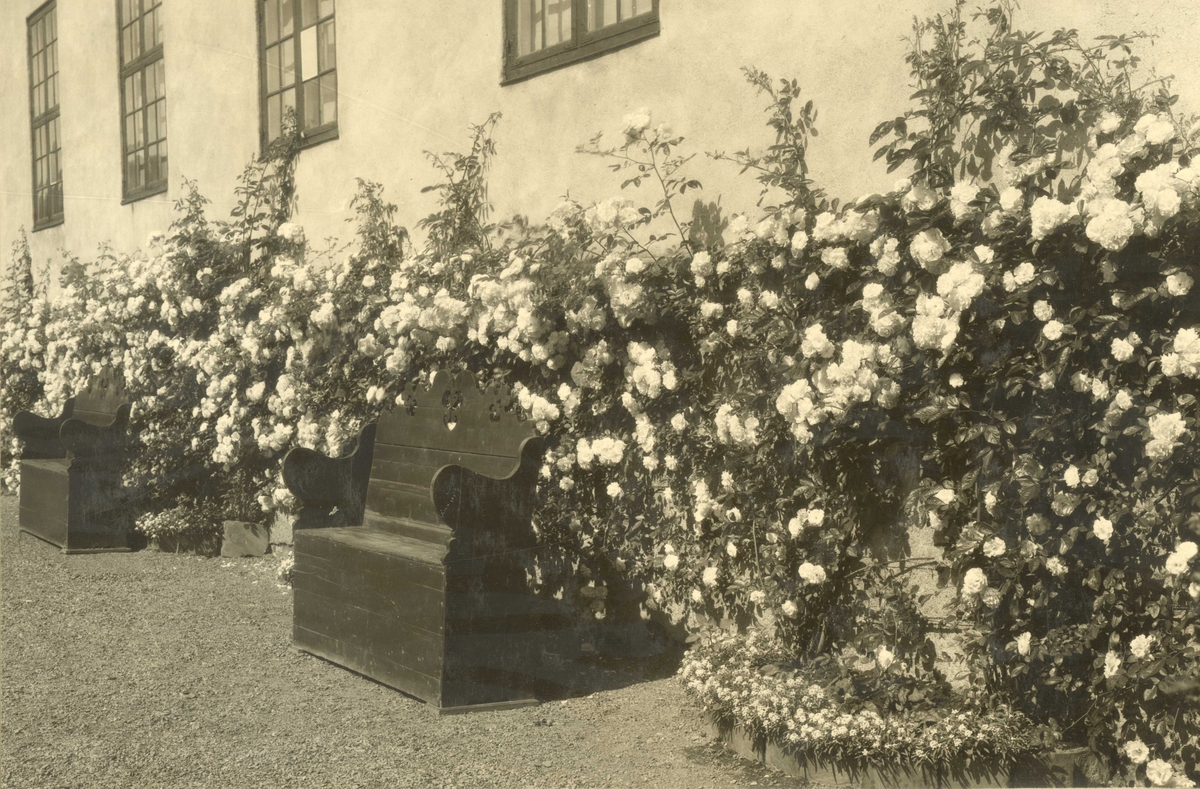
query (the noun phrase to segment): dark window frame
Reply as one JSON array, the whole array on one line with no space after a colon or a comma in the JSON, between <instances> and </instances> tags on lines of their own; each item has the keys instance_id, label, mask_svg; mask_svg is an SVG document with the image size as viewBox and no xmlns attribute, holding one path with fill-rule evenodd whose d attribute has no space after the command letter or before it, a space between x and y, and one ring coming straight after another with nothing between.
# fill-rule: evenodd
<instances>
[{"instance_id":1,"label":"dark window frame","mask_svg":"<svg viewBox=\"0 0 1200 789\"><path fill-rule=\"evenodd\" d=\"M652 0L652 11L588 32L586 14L587 0L572 0L571 14L572 36L569 40L523 56L518 56L518 3L529 0L503 0L504 40L502 86L509 85L570 65L597 57L659 35L661 27L659 14L660 0Z\"/></svg>"},{"instance_id":2,"label":"dark window frame","mask_svg":"<svg viewBox=\"0 0 1200 789\"><path fill-rule=\"evenodd\" d=\"M42 217L38 216L38 175L37 137L40 130L60 120L60 89L56 87L54 107L45 109L41 114L36 114L35 88L42 83L35 84L33 27L51 14L55 14L53 25L55 32L54 43L57 44L56 0L48 0L27 16L27 61L29 72L29 91L31 135L30 139L31 171L31 188L33 219L33 232L61 225L65 220L65 211L63 206L62 181L58 182L60 206L58 212ZM55 136L59 146L54 151L57 157L58 170L61 170L61 125L59 122ZM56 62L54 77L58 76L56 46ZM52 195L55 181L50 181ZM48 79L50 75L43 74L44 79Z\"/></svg>"},{"instance_id":3,"label":"dark window frame","mask_svg":"<svg viewBox=\"0 0 1200 789\"><path fill-rule=\"evenodd\" d=\"M273 141L269 139L267 58L266 25L263 0L254 0L256 7L259 78L260 150L265 153ZM302 47L301 46L302 0L293 0L293 32L291 36L294 49L293 70L295 75L292 87L296 94L295 107L297 122L302 121L304 112ZM340 109L335 120L300 132L299 148L306 149L339 138ZM334 53L337 51L337 27L338 9L335 1L333 14L321 18L318 1L317 26L327 21L332 22L334 31ZM333 73L337 79L336 53L334 68L318 73L318 79L322 74ZM335 103L340 93L339 88L335 93Z\"/></svg>"},{"instance_id":4,"label":"dark window frame","mask_svg":"<svg viewBox=\"0 0 1200 789\"><path fill-rule=\"evenodd\" d=\"M127 157L129 153L126 128L127 116L125 85L127 78L136 75L144 75L146 67L164 60L163 40L159 40L153 48L144 50L146 17L143 0L133 0L139 7L138 22L143 50L138 57L125 64L122 36L126 21L123 17L122 0L116 0L116 21L118 73L118 91L120 98L120 128L121 144L122 206L168 191L169 178L165 169L157 181L147 183L143 186L131 189L128 182ZM143 112L143 149L148 149L148 112ZM143 103L142 110L146 108L145 76L142 76ZM166 4L164 0L158 7L160 12ZM165 81L164 77L164 105L165 109Z\"/></svg>"}]
</instances>

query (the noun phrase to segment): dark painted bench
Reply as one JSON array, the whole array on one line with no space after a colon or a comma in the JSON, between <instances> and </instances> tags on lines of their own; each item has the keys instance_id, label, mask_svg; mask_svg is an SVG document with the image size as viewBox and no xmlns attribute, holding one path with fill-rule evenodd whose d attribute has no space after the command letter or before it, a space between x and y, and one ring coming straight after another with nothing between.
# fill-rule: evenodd
<instances>
[{"instance_id":1,"label":"dark painted bench","mask_svg":"<svg viewBox=\"0 0 1200 789\"><path fill-rule=\"evenodd\" d=\"M131 403L118 377L107 372L93 378L86 389L67 401L60 417L50 418L20 411L13 419L14 434L24 442L20 466L19 529L60 547L67 553L80 553L130 550L131 527L129 514L122 506L122 475L128 455Z\"/></svg>"},{"instance_id":2,"label":"dark painted bench","mask_svg":"<svg viewBox=\"0 0 1200 789\"><path fill-rule=\"evenodd\" d=\"M510 408L511 396L505 389L478 390L473 375L439 372L428 389L409 387L404 403L362 430L356 450L347 457L332 459L310 449L294 448L284 459L283 474L287 486L303 505L294 533L294 643L296 647L422 699L445 712L532 704L541 656L539 634L563 626L563 611L552 601L541 601L528 592L523 562L536 545L531 519L543 445L529 422L520 420Z\"/></svg>"}]
</instances>

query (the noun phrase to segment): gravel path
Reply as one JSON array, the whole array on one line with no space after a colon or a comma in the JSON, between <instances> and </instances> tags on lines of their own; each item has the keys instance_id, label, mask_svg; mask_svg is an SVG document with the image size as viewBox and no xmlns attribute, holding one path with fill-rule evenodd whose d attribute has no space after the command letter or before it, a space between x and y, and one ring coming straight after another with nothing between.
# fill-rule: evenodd
<instances>
[{"instance_id":1,"label":"gravel path","mask_svg":"<svg viewBox=\"0 0 1200 789\"><path fill-rule=\"evenodd\" d=\"M701 733L698 708L685 697L674 678L640 681L614 671L607 691L519 710L441 717L418 701L290 648L291 592L274 581L278 558L226 560L153 552L69 556L16 529L16 498L5 495L0 500L0 780L3 787L117 787L121 789L283 787L575 787L644 786L689 789L736 786L800 786L794 780L729 756Z\"/></svg>"}]
</instances>

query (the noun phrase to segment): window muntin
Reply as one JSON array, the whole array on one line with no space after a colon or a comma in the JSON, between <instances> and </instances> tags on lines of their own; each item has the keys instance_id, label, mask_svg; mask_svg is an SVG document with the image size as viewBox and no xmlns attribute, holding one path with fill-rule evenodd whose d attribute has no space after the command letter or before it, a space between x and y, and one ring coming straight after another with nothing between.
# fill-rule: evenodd
<instances>
[{"instance_id":1,"label":"window muntin","mask_svg":"<svg viewBox=\"0 0 1200 789\"><path fill-rule=\"evenodd\" d=\"M510 83L619 48L655 35L659 32L658 0L505 0L505 49L504 84Z\"/></svg>"},{"instance_id":2,"label":"window muntin","mask_svg":"<svg viewBox=\"0 0 1200 789\"><path fill-rule=\"evenodd\" d=\"M34 231L63 222L63 182L60 145L57 46L56 3L50 2L28 18L28 43L30 67L32 154L32 183L34 222Z\"/></svg>"},{"instance_id":3,"label":"window muntin","mask_svg":"<svg viewBox=\"0 0 1200 789\"><path fill-rule=\"evenodd\" d=\"M129 202L166 191L168 175L167 121L163 51L162 0L117 0L120 45L122 162L124 202Z\"/></svg>"},{"instance_id":4,"label":"window muntin","mask_svg":"<svg viewBox=\"0 0 1200 789\"><path fill-rule=\"evenodd\" d=\"M261 29L260 43L262 70L262 139L264 147L281 135L284 121L289 111L293 111L303 141L310 144L337 137L337 94L335 8L335 0L259 0Z\"/></svg>"}]
</instances>

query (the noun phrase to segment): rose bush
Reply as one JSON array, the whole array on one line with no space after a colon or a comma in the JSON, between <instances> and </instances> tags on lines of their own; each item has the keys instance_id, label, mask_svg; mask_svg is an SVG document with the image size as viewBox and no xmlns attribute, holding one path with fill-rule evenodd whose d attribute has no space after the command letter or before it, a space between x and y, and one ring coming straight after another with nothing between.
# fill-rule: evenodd
<instances>
[{"instance_id":1,"label":"rose bush","mask_svg":"<svg viewBox=\"0 0 1200 789\"><path fill-rule=\"evenodd\" d=\"M490 221L485 188L495 116L477 128L471 151L437 157L440 210L420 223L429 241L416 251L375 184L361 183L356 244L317 250L290 219L294 149L286 143L249 168L231 221L211 221L193 188L170 231L137 255L64 265L60 297L6 299L4 418L20 407L54 408L94 370L118 366L137 398L135 420L142 449L127 482L143 491L144 532L166 529L189 502L246 521L293 506L277 475L282 454L293 445L343 453L365 421L399 402L404 388L444 365L513 383L518 408L550 439L535 520L544 547L527 572L545 593L576 598L596 617L656 610L697 630L721 619L764 627L798 657L870 655L925 669L906 679L890 704L901 713L942 689L905 553L909 528L930 523L946 548L945 581L957 585L976 687L1094 752L1097 768L1155 782L1194 774L1200 725L1191 678L1200 672L1196 630L1198 571L1200 301L1192 296L1200 238L1200 170L1192 164L1198 130L1176 114L1172 95L1130 90L1131 59L1108 62L1126 38L1085 47L1068 31L1034 44L996 7L981 18L987 35L973 40L957 11L917 28L933 45L914 49L917 108L877 129L878 157L914 173L887 192L840 204L810 182L804 160L815 115L794 84L749 71L750 82L767 96L776 142L765 154L725 154L762 181L764 206L732 217L698 200L688 221L678 206L699 184L688 176L679 136L637 111L613 143L599 136L581 150L604 158L631 188L649 184L663 195L647 207L620 196L587 207L567 200L543 223Z\"/></svg>"}]
</instances>

